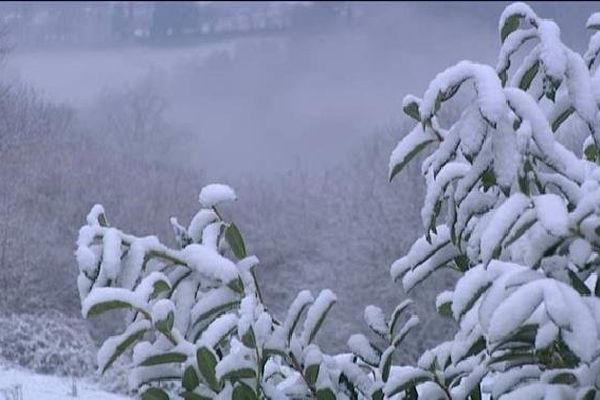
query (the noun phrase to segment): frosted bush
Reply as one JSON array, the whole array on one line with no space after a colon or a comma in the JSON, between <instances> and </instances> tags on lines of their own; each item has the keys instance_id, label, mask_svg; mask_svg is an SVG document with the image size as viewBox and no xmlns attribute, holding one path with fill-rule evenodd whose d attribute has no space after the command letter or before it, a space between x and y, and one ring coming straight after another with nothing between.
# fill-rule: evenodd
<instances>
[{"instance_id":1,"label":"frosted bush","mask_svg":"<svg viewBox=\"0 0 600 400\"><path fill-rule=\"evenodd\" d=\"M16 364L40 373L79 377L91 374L94 370L95 361L94 352L94 343L89 335L85 325L81 320L67 317L57 312L50 313L30 314L15 314L0 316L0 358L9 363Z\"/></svg>"}]
</instances>

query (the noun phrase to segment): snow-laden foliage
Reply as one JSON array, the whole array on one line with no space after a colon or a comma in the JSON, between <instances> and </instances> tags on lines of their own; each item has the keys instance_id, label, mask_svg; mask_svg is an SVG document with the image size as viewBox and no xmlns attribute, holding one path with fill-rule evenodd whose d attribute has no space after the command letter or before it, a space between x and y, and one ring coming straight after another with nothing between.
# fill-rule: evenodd
<instances>
[{"instance_id":1,"label":"snow-laden foliage","mask_svg":"<svg viewBox=\"0 0 600 400\"><path fill-rule=\"evenodd\" d=\"M434 149L421 165L427 184L422 216L426 233L391 269L392 276L410 290L441 268L450 268L463 273L453 291L441 293L436 302L439 311L455 320L460 327L454 338L424 353L416 368L393 371L384 392L391 395L396 387L413 387L426 398L480 399L482 389L496 399L592 399L600 397L600 284L597 278L600 240L600 119L600 75L594 65L599 51L597 32L591 39L588 51L582 57L561 42L559 27L552 21L538 17L530 7L520 2L507 6L500 19L499 29L502 43L497 68L463 61L436 76L421 99L411 96L404 101L405 112L419 123L396 147L390 161L390 177L394 177L411 158L428 146ZM474 99L450 127L441 127L436 118L441 106L463 86L473 83ZM588 130L583 149L568 149L557 139L556 132L570 119L579 120ZM598 30L596 14L588 21L588 28ZM527 53L517 57L520 49Z\"/></svg>"},{"instance_id":2,"label":"snow-laden foliage","mask_svg":"<svg viewBox=\"0 0 600 400\"><path fill-rule=\"evenodd\" d=\"M583 57L561 43L559 26L536 15L526 4L516 3L506 8L499 21L501 48L497 68L464 60L436 76L422 98L408 96L403 103L404 111L419 123L394 149L389 163L391 179L424 149L432 150L421 166L428 187L421 215L426 233L391 268L391 275L409 292L441 268L449 268L462 274L452 291L441 292L435 302L440 313L455 320L459 329L453 339L423 353L416 366L394 366L392 356L419 319L405 316L410 300L399 304L389 317L378 306L367 306L363 316L373 335L354 334L347 341L350 354L324 355L314 338L337 297L326 289L315 298L308 290L299 293L281 322L264 305L255 272L259 259L248 255L240 232L234 224L224 220L217 208L222 202L236 200L235 191L224 185L209 185L200 192L201 209L186 227L171 219L180 249L170 249L153 237L136 237L109 226L101 205L93 208L78 238L79 287L84 317L115 309L129 309L131 318L125 331L105 341L98 355L99 371L105 371L122 353L133 347L133 368L129 382L147 399L168 399L163 383L173 381L184 399L273 399L296 398L338 399L481 399L483 391L494 399L592 399L600 397L600 285L597 278L600 238L600 113L600 81L594 67L600 41L595 35ZM472 83L473 97L457 120L445 127L437 118L441 108L462 87ZM583 149L569 149L558 140L557 132L568 128L572 119L588 129ZM598 29L597 15L588 20L589 29Z\"/></svg>"},{"instance_id":3,"label":"snow-laden foliage","mask_svg":"<svg viewBox=\"0 0 600 400\"><path fill-rule=\"evenodd\" d=\"M243 239L235 224L224 221L217 208L222 203L236 200L235 192L227 185L213 184L203 188L198 199L203 207L185 228L173 217L171 221L180 249L170 249L154 237L135 237L110 226L101 205L94 206L87 217L87 224L80 230L76 255L80 270L78 282L84 316L88 317L117 309L129 310L129 324L123 332L107 339L98 352L98 369L102 374L125 352L133 348L134 367L129 377L131 389L138 389L143 399L162 399L170 396L162 384L175 382L179 396L188 399L231 398L235 399L312 397L320 399L332 399L342 395L352 399L357 396L383 398L383 384L389 377L393 352L417 322L415 317L404 321L409 302L401 303L389 319L375 305L365 309L365 319L369 327L389 345L383 353L363 335L353 335L347 343L353 353L337 355L324 354L315 342L315 338L337 296L325 289L315 297L308 291L301 291L290 306L284 320L277 320L263 304L255 272L259 259L247 255Z\"/></svg>"}]
</instances>

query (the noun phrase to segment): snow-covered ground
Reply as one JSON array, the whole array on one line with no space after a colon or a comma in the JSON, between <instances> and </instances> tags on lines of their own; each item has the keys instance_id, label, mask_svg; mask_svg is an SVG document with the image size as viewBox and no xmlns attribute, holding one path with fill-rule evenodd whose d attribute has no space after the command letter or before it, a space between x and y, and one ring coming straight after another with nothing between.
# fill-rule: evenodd
<instances>
[{"instance_id":1,"label":"snow-covered ground","mask_svg":"<svg viewBox=\"0 0 600 400\"><path fill-rule=\"evenodd\" d=\"M73 383L71 378L37 374L26 370L9 368L0 366L0 400L11 399L34 400L38 399L43 400L62 400L73 398L88 400L125 400L130 398L123 396L110 393L103 391L96 385L81 379L76 379L75 384L77 391L77 397L72 395ZM16 397L15 392L17 386L21 385L21 397Z\"/></svg>"}]
</instances>

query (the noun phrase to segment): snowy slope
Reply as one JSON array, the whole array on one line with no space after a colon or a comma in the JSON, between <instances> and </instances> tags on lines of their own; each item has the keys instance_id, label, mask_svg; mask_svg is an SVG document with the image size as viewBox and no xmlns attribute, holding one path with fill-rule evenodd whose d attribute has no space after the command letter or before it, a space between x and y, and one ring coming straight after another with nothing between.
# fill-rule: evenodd
<instances>
[{"instance_id":1,"label":"snowy slope","mask_svg":"<svg viewBox=\"0 0 600 400\"><path fill-rule=\"evenodd\" d=\"M9 369L0 365L0 399L11 398L7 396L3 390L13 388L18 385L22 385L22 400L32 400L36 399L45 400L62 400L73 398L88 400L125 400L129 398L127 397L106 392L101 390L95 385L80 379L76 380L77 393L77 397L72 397L72 380L69 378L38 374L22 369Z\"/></svg>"}]
</instances>

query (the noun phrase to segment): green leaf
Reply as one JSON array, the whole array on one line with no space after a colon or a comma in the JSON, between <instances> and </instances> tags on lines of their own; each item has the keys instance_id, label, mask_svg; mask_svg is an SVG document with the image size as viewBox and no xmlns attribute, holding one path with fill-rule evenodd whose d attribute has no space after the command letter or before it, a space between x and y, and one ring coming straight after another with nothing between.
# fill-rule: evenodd
<instances>
[{"instance_id":1,"label":"green leaf","mask_svg":"<svg viewBox=\"0 0 600 400\"><path fill-rule=\"evenodd\" d=\"M571 106L560 114L552 123L552 132L556 132L563 122L567 120L572 113L576 110Z\"/></svg>"},{"instance_id":2,"label":"green leaf","mask_svg":"<svg viewBox=\"0 0 600 400\"><path fill-rule=\"evenodd\" d=\"M398 347L402 342L407 335L415 328L418 323L419 322L417 317L413 316L405 323L398 333L392 340L392 345Z\"/></svg>"},{"instance_id":3,"label":"green leaf","mask_svg":"<svg viewBox=\"0 0 600 400\"><path fill-rule=\"evenodd\" d=\"M384 396L383 389L380 388L372 394L372 399L375 400L383 400L384 398Z\"/></svg>"},{"instance_id":4,"label":"green leaf","mask_svg":"<svg viewBox=\"0 0 600 400\"><path fill-rule=\"evenodd\" d=\"M114 362L118 357L134 343L142 338L144 334L149 330L145 328L141 328L141 329L134 332L130 335L124 338L116 347L114 352L109 359L102 369L101 373L103 374Z\"/></svg>"},{"instance_id":5,"label":"green leaf","mask_svg":"<svg viewBox=\"0 0 600 400\"><path fill-rule=\"evenodd\" d=\"M588 296L592 294L590 290L585 284L573 271L569 270L567 272L571 282L572 287L580 294L584 296Z\"/></svg>"},{"instance_id":6,"label":"green leaf","mask_svg":"<svg viewBox=\"0 0 600 400\"><path fill-rule=\"evenodd\" d=\"M242 343L246 346L250 348L255 348L256 346L255 334L254 333L252 327L250 327L242 337Z\"/></svg>"},{"instance_id":7,"label":"green leaf","mask_svg":"<svg viewBox=\"0 0 600 400\"><path fill-rule=\"evenodd\" d=\"M553 102L555 101L556 93L559 87L560 87L561 81L550 76L546 75L544 78L544 93L546 97L547 98Z\"/></svg>"},{"instance_id":8,"label":"green leaf","mask_svg":"<svg viewBox=\"0 0 600 400\"><path fill-rule=\"evenodd\" d=\"M339 386L343 387L349 396L351 400L358 400L358 396L356 388L353 382L349 381L351 380L345 375L347 374L341 373L339 377L338 382Z\"/></svg>"},{"instance_id":9,"label":"green leaf","mask_svg":"<svg viewBox=\"0 0 600 400\"><path fill-rule=\"evenodd\" d=\"M501 29L500 35L501 39L502 44L508 36L509 35L513 32L518 29L520 24L520 20L522 16L518 14L515 14L510 16L506 19L504 24Z\"/></svg>"},{"instance_id":10,"label":"green leaf","mask_svg":"<svg viewBox=\"0 0 600 400\"><path fill-rule=\"evenodd\" d=\"M240 294L244 292L244 286L242 280L239 278L237 278L232 281L230 281L227 285L228 287L237 293L241 293Z\"/></svg>"},{"instance_id":11,"label":"green leaf","mask_svg":"<svg viewBox=\"0 0 600 400\"><path fill-rule=\"evenodd\" d=\"M420 113L419 111L419 107L417 103L413 101L413 102L408 103L403 109L404 112L409 116L417 121L421 121Z\"/></svg>"},{"instance_id":12,"label":"green leaf","mask_svg":"<svg viewBox=\"0 0 600 400\"><path fill-rule=\"evenodd\" d=\"M193 392L184 392L179 395L185 400L213 400L209 397L203 396Z\"/></svg>"},{"instance_id":13,"label":"green leaf","mask_svg":"<svg viewBox=\"0 0 600 400\"><path fill-rule=\"evenodd\" d=\"M169 283L163 280L158 280L153 284L154 289L151 295L150 294L150 299L153 299L157 297L160 293L168 291L171 289Z\"/></svg>"},{"instance_id":14,"label":"green leaf","mask_svg":"<svg viewBox=\"0 0 600 400\"><path fill-rule=\"evenodd\" d=\"M503 87L505 86L508 78L508 74L506 69L503 69L498 75L499 78Z\"/></svg>"},{"instance_id":15,"label":"green leaf","mask_svg":"<svg viewBox=\"0 0 600 400\"><path fill-rule=\"evenodd\" d=\"M463 308L459 310L458 317L459 324L462 318L474 305L477 301L487 290L492 284L492 282L486 282L482 287L481 285L469 300L464 306Z\"/></svg>"},{"instance_id":16,"label":"green leaf","mask_svg":"<svg viewBox=\"0 0 600 400\"><path fill-rule=\"evenodd\" d=\"M241 234L239 230L233 222L227 226L225 233L225 237L232 250L234 254L238 259L242 259L246 257L246 250L244 242Z\"/></svg>"},{"instance_id":17,"label":"green leaf","mask_svg":"<svg viewBox=\"0 0 600 400\"><path fill-rule=\"evenodd\" d=\"M469 258L464 254L462 254L453 259L459 271L464 272L468 270L470 265L470 263Z\"/></svg>"},{"instance_id":18,"label":"green leaf","mask_svg":"<svg viewBox=\"0 0 600 400\"><path fill-rule=\"evenodd\" d=\"M136 309L133 305L127 302L119 300L112 300L110 301L102 302L94 304L89 310L86 317L98 315L108 311L125 308Z\"/></svg>"},{"instance_id":19,"label":"green leaf","mask_svg":"<svg viewBox=\"0 0 600 400\"><path fill-rule=\"evenodd\" d=\"M245 384L240 382L234 388L232 396L232 400L254 400L258 399L258 398L253 390L249 386Z\"/></svg>"},{"instance_id":20,"label":"green leaf","mask_svg":"<svg viewBox=\"0 0 600 400\"><path fill-rule=\"evenodd\" d=\"M154 355L147 358L139 365L144 366L150 366L168 363L181 363L186 361L187 357L185 354L176 352L169 352L161 354Z\"/></svg>"},{"instance_id":21,"label":"green leaf","mask_svg":"<svg viewBox=\"0 0 600 400\"><path fill-rule=\"evenodd\" d=\"M394 387L390 390L388 394L388 398L391 398L396 395L400 393L415 387L420 384L432 380L428 373L423 375L415 377L415 378L408 381L400 384Z\"/></svg>"},{"instance_id":22,"label":"green leaf","mask_svg":"<svg viewBox=\"0 0 600 400\"><path fill-rule=\"evenodd\" d=\"M396 326L400 319L400 318L407 309L409 306L413 304L412 300L408 299L398 305L394 310L390 319L389 329L389 333L391 337L392 335L393 337Z\"/></svg>"},{"instance_id":23,"label":"green leaf","mask_svg":"<svg viewBox=\"0 0 600 400\"><path fill-rule=\"evenodd\" d=\"M484 350L486 349L486 343L485 339L482 335L470 348L462 359L465 359L478 354Z\"/></svg>"},{"instance_id":24,"label":"green leaf","mask_svg":"<svg viewBox=\"0 0 600 400\"><path fill-rule=\"evenodd\" d=\"M440 306L437 310L440 315L446 317L452 318L453 314L451 309L452 303L451 301L443 303Z\"/></svg>"},{"instance_id":25,"label":"green leaf","mask_svg":"<svg viewBox=\"0 0 600 400\"><path fill-rule=\"evenodd\" d=\"M168 314L166 319L158 321L155 324L156 328L162 333L166 336L170 336L174 325L174 314L171 310Z\"/></svg>"},{"instance_id":26,"label":"green leaf","mask_svg":"<svg viewBox=\"0 0 600 400\"><path fill-rule=\"evenodd\" d=\"M284 327L289 329L286 333L287 341L289 342L301 318L304 313L312 303L313 301L312 297L306 296L306 292L300 292L296 297L292 304L293 305L298 302L303 301L299 306L294 306L295 313L291 314L288 314L284 323Z\"/></svg>"},{"instance_id":27,"label":"green leaf","mask_svg":"<svg viewBox=\"0 0 600 400\"><path fill-rule=\"evenodd\" d=\"M564 372L556 375L550 380L550 383L557 384L573 385L578 383L578 379L577 378L573 373L568 372Z\"/></svg>"},{"instance_id":28,"label":"green leaf","mask_svg":"<svg viewBox=\"0 0 600 400\"><path fill-rule=\"evenodd\" d=\"M108 227L109 225L107 218L105 214L106 213L100 213L99 215L98 213L97 219L100 226L104 227Z\"/></svg>"},{"instance_id":29,"label":"green leaf","mask_svg":"<svg viewBox=\"0 0 600 400\"><path fill-rule=\"evenodd\" d=\"M151 388L150 388L143 393L141 397L142 400L169 400L169 397L167 393L163 390L159 388L153 388L155 387Z\"/></svg>"},{"instance_id":30,"label":"green leaf","mask_svg":"<svg viewBox=\"0 0 600 400\"><path fill-rule=\"evenodd\" d=\"M406 390L406 395L405 399L408 400L417 400L418 398L418 393L415 386L413 386Z\"/></svg>"},{"instance_id":31,"label":"green leaf","mask_svg":"<svg viewBox=\"0 0 600 400\"><path fill-rule=\"evenodd\" d=\"M494 172L491 168L487 168L489 169L486 169L482 176L482 184L485 192L496 184L496 177Z\"/></svg>"},{"instance_id":32,"label":"green leaf","mask_svg":"<svg viewBox=\"0 0 600 400\"><path fill-rule=\"evenodd\" d=\"M590 161L595 162L598 158L598 156L600 153L599 149L594 145L589 145L591 146L586 147L584 151L587 160Z\"/></svg>"},{"instance_id":33,"label":"green leaf","mask_svg":"<svg viewBox=\"0 0 600 400\"><path fill-rule=\"evenodd\" d=\"M389 346L383 353L381 357L380 367L381 371L382 379L385 383L388 380L391 368L393 354L396 348L395 346Z\"/></svg>"},{"instance_id":34,"label":"green leaf","mask_svg":"<svg viewBox=\"0 0 600 400\"><path fill-rule=\"evenodd\" d=\"M232 370L228 372L222 376L222 380L231 380L231 381L243 379L251 379L256 377L256 371L250 368L241 368L236 370Z\"/></svg>"},{"instance_id":35,"label":"green leaf","mask_svg":"<svg viewBox=\"0 0 600 400\"><path fill-rule=\"evenodd\" d=\"M192 391L199 385L200 381L195 369L191 366L188 366L185 370L183 375L182 382L182 386L187 390L191 392Z\"/></svg>"},{"instance_id":36,"label":"green leaf","mask_svg":"<svg viewBox=\"0 0 600 400\"><path fill-rule=\"evenodd\" d=\"M519 88L525 91L527 91L529 88L533 80L537 74L539 70L540 63L538 59L526 72L525 72L519 83Z\"/></svg>"},{"instance_id":37,"label":"green leaf","mask_svg":"<svg viewBox=\"0 0 600 400\"><path fill-rule=\"evenodd\" d=\"M305 329L308 329L308 335L306 336L308 340L306 344L310 344L314 339L319 330L323 323L328 313L336 302L335 298L329 298L327 304L323 310L322 308L320 315L319 315L315 324L311 326L306 326L305 324ZM309 316L311 313L311 309L320 304L318 297L311 307L308 312ZM323 291L319 297L325 292Z\"/></svg>"},{"instance_id":38,"label":"green leaf","mask_svg":"<svg viewBox=\"0 0 600 400\"><path fill-rule=\"evenodd\" d=\"M321 389L317 390L316 395L316 399L319 400L336 400L336 397L334 393L331 389L327 388L323 389Z\"/></svg>"},{"instance_id":39,"label":"green leaf","mask_svg":"<svg viewBox=\"0 0 600 400\"><path fill-rule=\"evenodd\" d=\"M310 385L315 385L318 375L320 367L320 364L314 364L306 367L305 372L305 376Z\"/></svg>"},{"instance_id":40,"label":"green leaf","mask_svg":"<svg viewBox=\"0 0 600 400\"><path fill-rule=\"evenodd\" d=\"M491 352L492 354L496 351L504 349L508 349L512 347L516 344L521 344L530 347L534 346L536 334L537 334L538 326L537 324L527 324L518 328L517 331L508 338L495 345Z\"/></svg>"},{"instance_id":41,"label":"green leaf","mask_svg":"<svg viewBox=\"0 0 600 400\"><path fill-rule=\"evenodd\" d=\"M212 390L217 391L219 390L219 383L216 377L216 373L215 371L217 363L217 358L213 351L207 347L200 347L197 351L197 362L199 370L201 374L205 381Z\"/></svg>"},{"instance_id":42,"label":"green leaf","mask_svg":"<svg viewBox=\"0 0 600 400\"><path fill-rule=\"evenodd\" d=\"M194 327L201 323L210 319L215 319L221 315L232 309L237 307L241 301L238 300L234 301L220 304L210 309L202 314L193 322L192 326Z\"/></svg>"},{"instance_id":43,"label":"green leaf","mask_svg":"<svg viewBox=\"0 0 600 400\"><path fill-rule=\"evenodd\" d=\"M416 146L398 163L393 167L388 181L392 181L395 176L418 154L430 144L434 141L430 139L431 140L425 140L421 142Z\"/></svg>"},{"instance_id":44,"label":"green leaf","mask_svg":"<svg viewBox=\"0 0 600 400\"><path fill-rule=\"evenodd\" d=\"M578 397L579 400L594 400L596 396L596 390L592 387L585 389L580 391L580 393ZM582 395L581 393L586 393Z\"/></svg>"},{"instance_id":45,"label":"green leaf","mask_svg":"<svg viewBox=\"0 0 600 400\"><path fill-rule=\"evenodd\" d=\"M469 400L481 400L482 398L481 389L479 384L477 384L471 393L469 398L471 399Z\"/></svg>"},{"instance_id":46,"label":"green leaf","mask_svg":"<svg viewBox=\"0 0 600 400\"><path fill-rule=\"evenodd\" d=\"M537 359L533 353L526 351L511 351L513 352L508 352L497 357L492 357L488 363L490 365L497 363L508 362L511 367L515 367L523 365L537 364Z\"/></svg>"}]
</instances>

